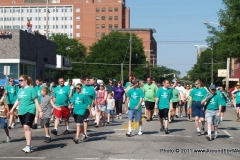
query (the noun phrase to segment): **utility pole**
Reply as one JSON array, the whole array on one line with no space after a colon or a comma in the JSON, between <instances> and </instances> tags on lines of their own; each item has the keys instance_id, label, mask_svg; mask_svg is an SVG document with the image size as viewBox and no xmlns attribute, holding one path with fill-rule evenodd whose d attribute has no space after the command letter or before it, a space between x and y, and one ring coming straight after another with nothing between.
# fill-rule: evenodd
<instances>
[{"instance_id":1,"label":"utility pole","mask_svg":"<svg viewBox=\"0 0 240 160\"><path fill-rule=\"evenodd\" d=\"M124 83L123 80L123 63L121 63L121 83L123 84Z\"/></svg>"},{"instance_id":2,"label":"utility pole","mask_svg":"<svg viewBox=\"0 0 240 160\"><path fill-rule=\"evenodd\" d=\"M49 2L49 0L45 0L47 1L46 12L47 16L46 14L46 39L50 38L49 37L48 30L48 24L49 12L48 8Z\"/></svg>"},{"instance_id":3,"label":"utility pole","mask_svg":"<svg viewBox=\"0 0 240 160\"><path fill-rule=\"evenodd\" d=\"M130 30L130 51L129 64L129 78L131 74L131 66L132 52L132 34Z\"/></svg>"},{"instance_id":4,"label":"utility pole","mask_svg":"<svg viewBox=\"0 0 240 160\"><path fill-rule=\"evenodd\" d=\"M153 55L153 68L155 64L155 55Z\"/></svg>"},{"instance_id":5,"label":"utility pole","mask_svg":"<svg viewBox=\"0 0 240 160\"><path fill-rule=\"evenodd\" d=\"M229 89L229 77L230 63L230 58L227 58L227 69L226 82L226 91L230 90Z\"/></svg>"},{"instance_id":6,"label":"utility pole","mask_svg":"<svg viewBox=\"0 0 240 160\"><path fill-rule=\"evenodd\" d=\"M211 62L212 60L211 64L212 62L211 67L211 84L213 84L213 43L212 45L212 57Z\"/></svg>"}]
</instances>

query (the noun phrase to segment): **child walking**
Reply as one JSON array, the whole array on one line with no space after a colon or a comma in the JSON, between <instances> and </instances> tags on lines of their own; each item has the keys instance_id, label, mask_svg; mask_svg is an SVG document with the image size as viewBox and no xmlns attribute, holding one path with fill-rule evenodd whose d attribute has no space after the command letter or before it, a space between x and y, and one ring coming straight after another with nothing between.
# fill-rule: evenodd
<instances>
[{"instance_id":1,"label":"child walking","mask_svg":"<svg viewBox=\"0 0 240 160\"><path fill-rule=\"evenodd\" d=\"M74 119L76 123L76 127L77 129L75 138L73 140L77 145L79 142L80 133L84 133L84 127L83 122L85 118L85 113L87 104L86 97L82 92L82 84L77 84L76 87L76 92L73 96L71 100L71 105L70 103L69 108L72 108L73 104L74 106L74 112L73 110L74 115ZM84 136L86 136L85 134Z\"/></svg>"},{"instance_id":2,"label":"child walking","mask_svg":"<svg viewBox=\"0 0 240 160\"><path fill-rule=\"evenodd\" d=\"M115 100L113 98L113 93L109 93L107 100L107 109L108 117L107 124L109 124L110 119L110 115L112 119L112 123L114 120L114 115L113 117L114 113L115 105Z\"/></svg>"},{"instance_id":3,"label":"child walking","mask_svg":"<svg viewBox=\"0 0 240 160\"><path fill-rule=\"evenodd\" d=\"M7 119L9 116L9 110L6 100L4 96L4 92L3 89L0 89L0 124L2 129L4 129L7 136L6 144L7 143L9 143L11 139L9 135L8 124L8 119Z\"/></svg>"},{"instance_id":4,"label":"child walking","mask_svg":"<svg viewBox=\"0 0 240 160\"><path fill-rule=\"evenodd\" d=\"M49 91L47 87L45 88L43 88L41 92L42 92L41 107L42 107L43 115L42 119L41 120L41 126L44 126L44 128L46 136L44 142L49 143L51 142L50 132L49 131L50 119L52 115L52 108L53 108L50 101L52 97L50 96L49 95Z\"/></svg>"}]
</instances>

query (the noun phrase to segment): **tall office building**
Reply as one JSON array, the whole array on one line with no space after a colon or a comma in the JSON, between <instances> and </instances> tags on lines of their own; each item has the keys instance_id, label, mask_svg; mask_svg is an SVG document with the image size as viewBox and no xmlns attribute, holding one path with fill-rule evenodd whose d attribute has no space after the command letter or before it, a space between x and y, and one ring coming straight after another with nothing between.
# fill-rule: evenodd
<instances>
[{"instance_id":1,"label":"tall office building","mask_svg":"<svg viewBox=\"0 0 240 160\"><path fill-rule=\"evenodd\" d=\"M33 26L33 30L39 30L40 33L46 35L46 25L48 21L48 30L49 34L54 33L65 33L70 37L75 38L79 40L87 46L91 45L103 36L109 33L111 29L115 29L130 28L130 9L125 6L125 0L48 0L48 13L47 10L47 0L5 0L0 2L0 29L26 29L26 24L28 19L31 19L31 23ZM47 19L47 13L48 15L48 20Z\"/></svg>"}]
</instances>

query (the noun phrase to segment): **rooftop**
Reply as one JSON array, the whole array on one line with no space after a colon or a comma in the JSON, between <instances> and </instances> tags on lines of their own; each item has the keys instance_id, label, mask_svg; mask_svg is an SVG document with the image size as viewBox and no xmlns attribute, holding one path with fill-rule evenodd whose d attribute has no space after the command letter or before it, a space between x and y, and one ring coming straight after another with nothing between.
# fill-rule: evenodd
<instances>
[{"instance_id":1,"label":"rooftop","mask_svg":"<svg viewBox=\"0 0 240 160\"><path fill-rule=\"evenodd\" d=\"M156 30L152 28L123 28L121 29L117 28L113 28L115 29L110 29L110 31L150 31L154 33L156 33Z\"/></svg>"}]
</instances>

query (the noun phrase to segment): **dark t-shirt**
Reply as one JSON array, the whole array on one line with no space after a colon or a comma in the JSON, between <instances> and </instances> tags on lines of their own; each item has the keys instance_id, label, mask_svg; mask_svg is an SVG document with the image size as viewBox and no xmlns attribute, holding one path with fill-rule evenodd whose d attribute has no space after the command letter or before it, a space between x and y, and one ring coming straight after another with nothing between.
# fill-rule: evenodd
<instances>
[{"instance_id":1,"label":"dark t-shirt","mask_svg":"<svg viewBox=\"0 0 240 160\"><path fill-rule=\"evenodd\" d=\"M114 84L107 84L106 87L108 94L111 93L112 93L113 85Z\"/></svg>"},{"instance_id":2,"label":"dark t-shirt","mask_svg":"<svg viewBox=\"0 0 240 160\"><path fill-rule=\"evenodd\" d=\"M100 85L98 84L94 84L92 85L96 92L97 91L100 89Z\"/></svg>"},{"instance_id":3,"label":"dark t-shirt","mask_svg":"<svg viewBox=\"0 0 240 160\"><path fill-rule=\"evenodd\" d=\"M114 92L114 99L117 100L123 100L123 96L125 92L124 88L122 87L113 87L112 91Z\"/></svg>"}]
</instances>

